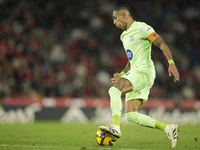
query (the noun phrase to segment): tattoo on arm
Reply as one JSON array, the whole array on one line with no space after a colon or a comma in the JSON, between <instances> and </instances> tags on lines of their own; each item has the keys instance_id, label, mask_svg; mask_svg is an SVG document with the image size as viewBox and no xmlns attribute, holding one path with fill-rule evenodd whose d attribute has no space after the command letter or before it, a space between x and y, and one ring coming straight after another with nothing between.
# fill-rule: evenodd
<instances>
[{"instance_id":1,"label":"tattoo on arm","mask_svg":"<svg viewBox=\"0 0 200 150\"><path fill-rule=\"evenodd\" d=\"M121 78L115 83L114 87L115 87L120 90L122 90L124 88L126 79L125 78Z\"/></svg>"},{"instance_id":2,"label":"tattoo on arm","mask_svg":"<svg viewBox=\"0 0 200 150\"><path fill-rule=\"evenodd\" d=\"M173 59L172 56L171 52L169 48L166 44L162 38L163 37L159 37L153 41L153 44L160 48L163 52L167 60L172 59Z\"/></svg>"},{"instance_id":3,"label":"tattoo on arm","mask_svg":"<svg viewBox=\"0 0 200 150\"><path fill-rule=\"evenodd\" d=\"M161 46L164 42L162 38L159 36L158 38L153 41L153 44L160 48L161 48Z\"/></svg>"},{"instance_id":4,"label":"tattoo on arm","mask_svg":"<svg viewBox=\"0 0 200 150\"><path fill-rule=\"evenodd\" d=\"M123 72L127 73L130 69L130 61L128 61L128 64L127 62L125 69L124 67Z\"/></svg>"}]
</instances>

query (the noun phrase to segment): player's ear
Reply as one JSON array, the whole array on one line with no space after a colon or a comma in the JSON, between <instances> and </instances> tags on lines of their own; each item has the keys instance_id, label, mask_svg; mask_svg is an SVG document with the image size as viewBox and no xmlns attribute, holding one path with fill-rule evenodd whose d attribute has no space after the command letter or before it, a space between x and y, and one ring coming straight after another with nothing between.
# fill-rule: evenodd
<instances>
[{"instance_id":1,"label":"player's ear","mask_svg":"<svg viewBox=\"0 0 200 150\"><path fill-rule=\"evenodd\" d=\"M128 15L124 10L123 15L124 19L128 20L126 19L128 19Z\"/></svg>"},{"instance_id":2,"label":"player's ear","mask_svg":"<svg viewBox=\"0 0 200 150\"><path fill-rule=\"evenodd\" d=\"M123 14L122 12L124 18L126 18L126 14L123 10Z\"/></svg>"}]
</instances>

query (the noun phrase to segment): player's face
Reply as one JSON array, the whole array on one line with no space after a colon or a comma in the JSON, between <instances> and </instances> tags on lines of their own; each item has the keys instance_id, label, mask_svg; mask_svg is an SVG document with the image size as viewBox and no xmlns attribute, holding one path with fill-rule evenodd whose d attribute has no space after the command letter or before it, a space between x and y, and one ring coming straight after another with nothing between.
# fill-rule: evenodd
<instances>
[{"instance_id":1,"label":"player's face","mask_svg":"<svg viewBox=\"0 0 200 150\"><path fill-rule=\"evenodd\" d=\"M113 24L118 28L122 30L125 30L126 29L126 25L124 17L122 13L114 11L113 14Z\"/></svg>"}]
</instances>

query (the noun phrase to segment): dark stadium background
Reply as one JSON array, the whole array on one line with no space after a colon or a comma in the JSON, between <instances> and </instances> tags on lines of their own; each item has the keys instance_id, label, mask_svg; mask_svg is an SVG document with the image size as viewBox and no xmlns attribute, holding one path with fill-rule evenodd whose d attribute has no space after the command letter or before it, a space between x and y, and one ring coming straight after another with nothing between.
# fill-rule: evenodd
<instances>
[{"instance_id":1,"label":"dark stadium background","mask_svg":"<svg viewBox=\"0 0 200 150\"><path fill-rule=\"evenodd\" d=\"M122 32L113 25L112 16L112 11L123 1L117 0L51 0L0 0L0 97L3 106L7 103L6 99L10 97L14 103L16 98L20 98L24 101L32 101L35 99L50 98L69 98L74 99L81 98L86 99L99 98L108 99L108 89L112 85L110 80L114 72L120 72L125 66L127 59L121 42L119 37ZM129 5L133 10L133 20L145 22L153 27L157 32L165 41L171 50L176 64L180 74L180 81L175 83L172 77L168 77L168 63L160 49L153 46L152 57L156 67L157 77L153 86L149 97L150 101L155 99L164 100L170 99L178 104L184 101L198 102L200 98L200 4L198 0L170 0L166 1L162 0L124 0L123 3ZM5 106L5 110L10 109ZM193 105L190 109L195 107ZM49 105L52 106L50 101Z\"/></svg>"}]
</instances>

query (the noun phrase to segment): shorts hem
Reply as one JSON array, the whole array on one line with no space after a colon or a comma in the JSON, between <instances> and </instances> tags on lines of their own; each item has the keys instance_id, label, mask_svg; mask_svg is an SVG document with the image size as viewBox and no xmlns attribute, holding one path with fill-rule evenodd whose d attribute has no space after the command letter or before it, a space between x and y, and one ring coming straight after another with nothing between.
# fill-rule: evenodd
<instances>
[{"instance_id":1,"label":"shorts hem","mask_svg":"<svg viewBox=\"0 0 200 150\"><path fill-rule=\"evenodd\" d=\"M148 100L146 99L148 98L133 98L126 100L125 98L125 102L136 99L142 99L143 101L141 105L142 105L146 104Z\"/></svg>"}]
</instances>

